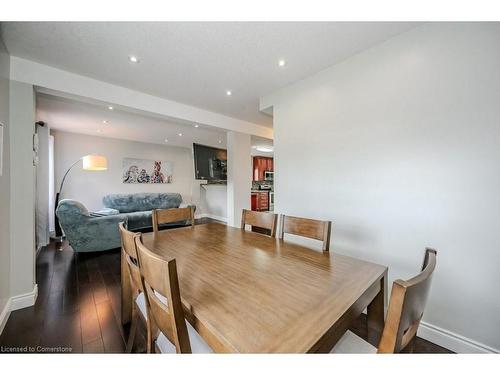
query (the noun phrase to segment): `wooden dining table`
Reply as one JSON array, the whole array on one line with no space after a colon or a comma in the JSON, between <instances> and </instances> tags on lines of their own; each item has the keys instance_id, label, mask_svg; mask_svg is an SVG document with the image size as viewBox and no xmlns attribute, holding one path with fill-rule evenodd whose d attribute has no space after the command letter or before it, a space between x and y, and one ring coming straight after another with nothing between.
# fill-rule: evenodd
<instances>
[{"instance_id":1,"label":"wooden dining table","mask_svg":"<svg viewBox=\"0 0 500 375\"><path fill-rule=\"evenodd\" d=\"M206 224L142 234L143 244L154 252L168 259L176 258L181 297L187 319L216 353L295 353L328 352L367 307L368 337L372 345L377 345L384 322L384 307L387 273L387 267L332 252L321 252L290 242L213 222ZM130 280L126 266L122 260L122 324L130 321L131 303Z\"/></svg>"}]
</instances>

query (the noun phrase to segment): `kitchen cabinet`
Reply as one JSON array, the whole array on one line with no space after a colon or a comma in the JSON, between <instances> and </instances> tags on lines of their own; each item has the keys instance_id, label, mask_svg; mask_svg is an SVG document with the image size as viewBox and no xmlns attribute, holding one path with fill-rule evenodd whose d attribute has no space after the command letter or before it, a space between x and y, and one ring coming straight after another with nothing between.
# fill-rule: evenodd
<instances>
[{"instance_id":1,"label":"kitchen cabinet","mask_svg":"<svg viewBox=\"0 0 500 375\"><path fill-rule=\"evenodd\" d=\"M262 181L265 179L264 175L266 171L274 171L274 165L273 158L267 157L255 156L253 159L253 180L256 181Z\"/></svg>"},{"instance_id":2,"label":"kitchen cabinet","mask_svg":"<svg viewBox=\"0 0 500 375\"><path fill-rule=\"evenodd\" d=\"M268 211L269 209L269 192L267 191L260 191L258 192L252 192L251 197L251 209L254 211Z\"/></svg>"},{"instance_id":3,"label":"kitchen cabinet","mask_svg":"<svg viewBox=\"0 0 500 375\"><path fill-rule=\"evenodd\" d=\"M257 211L257 194L259 193L251 193L251 210L253 211Z\"/></svg>"}]
</instances>

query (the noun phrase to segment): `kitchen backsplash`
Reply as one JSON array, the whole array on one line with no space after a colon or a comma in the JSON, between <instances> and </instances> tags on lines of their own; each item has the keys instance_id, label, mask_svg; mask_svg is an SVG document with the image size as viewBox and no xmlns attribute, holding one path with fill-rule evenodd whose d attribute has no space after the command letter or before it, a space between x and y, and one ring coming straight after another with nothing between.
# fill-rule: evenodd
<instances>
[{"instance_id":1,"label":"kitchen backsplash","mask_svg":"<svg viewBox=\"0 0 500 375\"><path fill-rule=\"evenodd\" d=\"M259 190L261 184L262 185L271 185L272 188L271 188L273 191L273 182L267 181L252 181L252 190Z\"/></svg>"}]
</instances>

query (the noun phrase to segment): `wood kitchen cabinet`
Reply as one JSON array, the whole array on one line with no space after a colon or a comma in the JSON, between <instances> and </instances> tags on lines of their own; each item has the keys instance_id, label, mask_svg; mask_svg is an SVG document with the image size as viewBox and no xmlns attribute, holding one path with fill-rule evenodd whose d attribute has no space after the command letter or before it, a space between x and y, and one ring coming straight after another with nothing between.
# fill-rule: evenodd
<instances>
[{"instance_id":1,"label":"wood kitchen cabinet","mask_svg":"<svg viewBox=\"0 0 500 375\"><path fill-rule=\"evenodd\" d=\"M268 211L269 209L269 192L267 191L262 191L260 192L252 192L251 197L251 209L254 211Z\"/></svg>"},{"instance_id":2,"label":"wood kitchen cabinet","mask_svg":"<svg viewBox=\"0 0 500 375\"><path fill-rule=\"evenodd\" d=\"M262 181L265 179L264 175L266 171L274 171L274 165L273 158L268 157L256 156L254 157L253 158L253 180L256 181Z\"/></svg>"},{"instance_id":3,"label":"wood kitchen cabinet","mask_svg":"<svg viewBox=\"0 0 500 375\"><path fill-rule=\"evenodd\" d=\"M257 211L257 194L259 193L251 193L251 210L253 211Z\"/></svg>"}]
</instances>

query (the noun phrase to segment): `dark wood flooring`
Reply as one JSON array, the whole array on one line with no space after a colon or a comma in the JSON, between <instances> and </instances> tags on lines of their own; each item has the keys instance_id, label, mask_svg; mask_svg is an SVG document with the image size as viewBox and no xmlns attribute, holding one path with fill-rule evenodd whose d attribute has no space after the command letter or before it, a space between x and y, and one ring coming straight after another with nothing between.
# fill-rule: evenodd
<instances>
[{"instance_id":1,"label":"dark wood flooring","mask_svg":"<svg viewBox=\"0 0 500 375\"><path fill-rule=\"evenodd\" d=\"M92 253L75 253L66 241L61 244L53 242L48 246L41 250L37 258L36 275L38 286L38 298L34 306L12 312L0 338L0 352L52 352L91 353L124 353L128 327L123 328L120 323L120 250ZM448 350L420 338L416 339L414 352L419 353L451 353ZM366 339L366 317L362 315L350 330ZM142 351L144 347L144 335L137 340L136 350Z\"/></svg>"}]
</instances>

